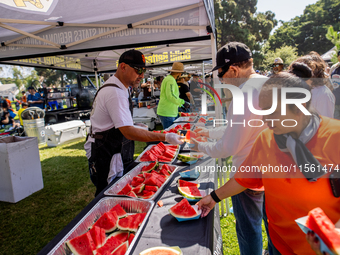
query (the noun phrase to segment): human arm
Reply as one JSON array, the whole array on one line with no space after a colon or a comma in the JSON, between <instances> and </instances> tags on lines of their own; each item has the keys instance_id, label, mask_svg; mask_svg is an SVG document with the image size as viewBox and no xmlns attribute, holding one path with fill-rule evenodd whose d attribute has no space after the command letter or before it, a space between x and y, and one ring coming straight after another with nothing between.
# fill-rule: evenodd
<instances>
[{"instance_id":1,"label":"human arm","mask_svg":"<svg viewBox=\"0 0 340 255\"><path fill-rule=\"evenodd\" d=\"M161 141L165 141L174 145L182 144L183 142L184 137L181 136L173 133L164 134L162 133L156 133L152 132L132 126L126 126L118 128L121 132L127 139L137 141L146 142Z\"/></svg>"},{"instance_id":2,"label":"human arm","mask_svg":"<svg viewBox=\"0 0 340 255\"><path fill-rule=\"evenodd\" d=\"M202 127L198 127L194 130L198 135L208 137L213 139L217 139L217 140L222 138L227 126L220 126L222 127L212 128L214 129L209 129Z\"/></svg>"},{"instance_id":3,"label":"human arm","mask_svg":"<svg viewBox=\"0 0 340 255\"><path fill-rule=\"evenodd\" d=\"M234 178L231 178L230 180L221 187L216 190L215 189L215 193L220 200L226 199L227 198L238 194L245 190L246 190L246 188L242 186L237 182L236 182ZM211 196L212 195L207 195L198 202L197 204L200 209L202 209L202 213L201 216L203 217L207 216L216 203Z\"/></svg>"},{"instance_id":4,"label":"human arm","mask_svg":"<svg viewBox=\"0 0 340 255\"><path fill-rule=\"evenodd\" d=\"M181 106L186 102L182 99L178 97L180 96L175 95L175 90L176 88L178 92L178 86L175 81L169 80L162 85L162 86L164 85L166 100L167 100L174 104L178 106ZM176 94L178 94L177 92Z\"/></svg>"}]
</instances>

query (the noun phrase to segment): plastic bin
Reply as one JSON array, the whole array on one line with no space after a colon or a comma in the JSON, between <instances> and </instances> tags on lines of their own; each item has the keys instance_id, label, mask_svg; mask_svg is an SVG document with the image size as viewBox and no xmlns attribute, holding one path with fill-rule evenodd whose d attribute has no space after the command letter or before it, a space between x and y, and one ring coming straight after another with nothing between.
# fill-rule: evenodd
<instances>
[{"instance_id":1,"label":"plastic bin","mask_svg":"<svg viewBox=\"0 0 340 255\"><path fill-rule=\"evenodd\" d=\"M86 137L86 126L84 122L80 120L72 120L74 121L70 121L53 125L47 126L45 127L46 137L46 142L49 147L55 147L63 143L71 141L76 139L80 139Z\"/></svg>"},{"instance_id":2,"label":"plastic bin","mask_svg":"<svg viewBox=\"0 0 340 255\"><path fill-rule=\"evenodd\" d=\"M38 144L38 139L35 137L23 137L12 136L0 139L0 194L0 201L15 203L27 197L33 193L42 189L43 187L43 181Z\"/></svg>"}]
</instances>

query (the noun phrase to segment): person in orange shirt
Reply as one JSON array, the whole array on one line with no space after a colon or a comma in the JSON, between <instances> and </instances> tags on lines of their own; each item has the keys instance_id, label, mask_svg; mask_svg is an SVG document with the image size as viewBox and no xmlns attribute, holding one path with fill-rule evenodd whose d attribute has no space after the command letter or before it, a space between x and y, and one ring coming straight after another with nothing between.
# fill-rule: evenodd
<instances>
[{"instance_id":1,"label":"person in orange shirt","mask_svg":"<svg viewBox=\"0 0 340 255\"><path fill-rule=\"evenodd\" d=\"M24 91L20 92L22 93L21 102L23 103L27 103L27 99L26 92Z\"/></svg>"},{"instance_id":2,"label":"person in orange shirt","mask_svg":"<svg viewBox=\"0 0 340 255\"><path fill-rule=\"evenodd\" d=\"M263 85L260 95L260 107L264 110L270 109L273 103L272 96L273 87L277 87L278 93L278 102L276 110L271 114L262 117L269 127L259 134L248 156L239 168L235 176L224 185L199 201L198 205L202 210L202 217L206 216L219 200L241 193L247 188L253 189L265 187L265 203L270 237L274 246L273 254L297 254L301 255L314 253L321 254L318 246L312 245L312 251L309 235L307 243L306 236L294 220L307 215L310 210L319 206L334 223L340 219L340 198L335 197L331 188L329 175L332 166L334 171L340 164L340 147L338 143L340 139L340 121L312 113L312 115L306 115L298 108L291 104L286 107L286 115L281 115L281 87L301 87L310 91L309 86L301 79L290 73L281 72L270 79ZM287 98L294 99L304 98L306 94L294 92L295 93L287 93ZM302 105L309 111L310 101Z\"/></svg>"}]
</instances>

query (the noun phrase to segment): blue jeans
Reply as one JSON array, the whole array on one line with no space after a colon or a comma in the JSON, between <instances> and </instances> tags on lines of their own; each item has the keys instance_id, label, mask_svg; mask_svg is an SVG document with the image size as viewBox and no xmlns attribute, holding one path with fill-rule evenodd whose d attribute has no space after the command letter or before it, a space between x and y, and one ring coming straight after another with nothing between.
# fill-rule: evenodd
<instances>
[{"instance_id":1,"label":"blue jeans","mask_svg":"<svg viewBox=\"0 0 340 255\"><path fill-rule=\"evenodd\" d=\"M270 235L269 234L268 225L268 221L266 213L265 204L265 195L263 195L263 218L266 231L267 235L268 243L268 249L269 255L273 255L278 253L274 253L274 249L276 250L271 241Z\"/></svg>"},{"instance_id":2,"label":"blue jeans","mask_svg":"<svg viewBox=\"0 0 340 255\"><path fill-rule=\"evenodd\" d=\"M264 192L256 192L248 189L243 192L239 194L232 197L232 201L234 213L236 220L236 229L239 246L241 255L262 255L262 250L263 246L262 239L262 218L263 196Z\"/></svg>"},{"instance_id":3,"label":"blue jeans","mask_svg":"<svg viewBox=\"0 0 340 255\"><path fill-rule=\"evenodd\" d=\"M163 129L165 129L169 127L173 124L174 120L178 117L171 117L159 116L162 124L163 125Z\"/></svg>"}]
</instances>

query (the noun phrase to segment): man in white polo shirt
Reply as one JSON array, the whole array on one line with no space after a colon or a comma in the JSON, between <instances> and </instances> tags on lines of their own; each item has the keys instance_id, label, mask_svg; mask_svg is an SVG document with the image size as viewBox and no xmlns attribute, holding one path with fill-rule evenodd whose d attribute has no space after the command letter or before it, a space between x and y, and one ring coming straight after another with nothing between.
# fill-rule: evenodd
<instances>
[{"instance_id":1,"label":"man in white polo shirt","mask_svg":"<svg viewBox=\"0 0 340 255\"><path fill-rule=\"evenodd\" d=\"M145 57L140 51L134 50L130 50L123 53L120 58L118 68L116 74L110 77L98 91L94 100L93 107L90 118L91 122L91 130L87 141L84 146L89 163L90 177L97 189L95 195L97 196L114 178L123 176L123 171L129 170L128 167L133 161L134 147L134 140L145 142L158 141L166 141L172 144L181 144L180 136L176 134L164 134L154 133L134 126L132 116L133 107L131 97L128 90L129 86L133 86L139 84L145 73Z\"/></svg>"}]
</instances>

